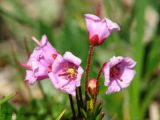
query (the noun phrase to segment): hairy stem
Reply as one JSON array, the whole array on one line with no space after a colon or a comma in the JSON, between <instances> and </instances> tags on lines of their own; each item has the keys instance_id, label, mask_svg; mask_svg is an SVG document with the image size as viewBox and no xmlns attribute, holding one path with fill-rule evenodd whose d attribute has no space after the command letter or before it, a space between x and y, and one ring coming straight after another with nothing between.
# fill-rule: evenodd
<instances>
[{"instance_id":1,"label":"hairy stem","mask_svg":"<svg viewBox=\"0 0 160 120\"><path fill-rule=\"evenodd\" d=\"M104 63L98 73L96 85L96 93L94 97L94 106L96 106L97 96L99 91L99 87L100 77L103 69L106 63Z\"/></svg>"},{"instance_id":2,"label":"hairy stem","mask_svg":"<svg viewBox=\"0 0 160 120\"><path fill-rule=\"evenodd\" d=\"M100 17L100 12L101 14L100 8L101 10L101 5L100 2L97 6L97 16Z\"/></svg>"},{"instance_id":3,"label":"hairy stem","mask_svg":"<svg viewBox=\"0 0 160 120\"><path fill-rule=\"evenodd\" d=\"M94 45L90 45L89 53L88 56L86 68L85 81L85 98L87 104L87 100L88 88L88 77L90 65L91 60L93 51Z\"/></svg>"}]
</instances>

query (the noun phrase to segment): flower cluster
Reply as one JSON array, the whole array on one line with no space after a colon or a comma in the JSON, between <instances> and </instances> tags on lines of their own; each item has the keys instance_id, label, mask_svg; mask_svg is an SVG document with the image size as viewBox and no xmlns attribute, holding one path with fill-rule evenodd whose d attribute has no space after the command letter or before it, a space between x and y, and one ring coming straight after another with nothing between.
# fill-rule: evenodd
<instances>
[{"instance_id":1,"label":"flower cluster","mask_svg":"<svg viewBox=\"0 0 160 120\"><path fill-rule=\"evenodd\" d=\"M54 87L71 95L74 96L76 95L76 88L80 86L81 86L81 78L83 73L83 69L80 65L81 63L81 59L75 56L70 52L66 52L63 56L50 44L46 36L47 35L43 35L41 41L39 41L34 37L31 38L36 42L38 46L34 49L27 63L28 64L22 64L23 66L27 68L25 80L30 84L32 84L39 80L42 80L48 78L50 79ZM107 94L117 92L129 86L135 74L134 66L137 65L135 61L129 57L122 57L120 56L116 57L114 56L108 61L104 63L102 68L99 74L103 73L105 80L104 85L108 87ZM121 29L118 25L107 18L101 19L98 16L90 14L85 14L85 21L89 36L89 41L92 47L97 46L101 44L105 41L105 39L109 37L113 31L118 31ZM88 82L86 82L88 88L85 88L87 92L88 92L94 96L94 93L96 93L98 89L97 89L99 82L99 76L97 79L93 79ZM88 81L89 64L90 64L91 55L90 53L89 57L86 70L86 77L85 81Z\"/></svg>"},{"instance_id":2,"label":"flower cluster","mask_svg":"<svg viewBox=\"0 0 160 120\"><path fill-rule=\"evenodd\" d=\"M66 52L63 56L63 57L58 53L56 49L52 47L47 38L46 35L43 35L41 41L39 41L35 38L33 37L32 39L37 43L38 47L35 48L30 56L29 60L28 60L27 64L23 64L23 66L27 68L25 80L30 84L32 84L36 82L38 80L42 80L46 78L50 78L52 83L54 87L66 92L71 95L75 96L76 92L75 91L76 87L80 86L80 80L83 73L83 69L80 67L81 61L78 57L74 56L71 52Z\"/></svg>"},{"instance_id":3,"label":"flower cluster","mask_svg":"<svg viewBox=\"0 0 160 120\"><path fill-rule=\"evenodd\" d=\"M81 86L81 82L82 76L84 72L83 68L81 66L81 59L75 56L70 52L66 52L62 55L54 48L48 40L46 35L43 35L40 41L33 37L32 36L33 41L38 45L33 51L30 56L28 62L25 64L20 64L27 69L25 79L29 84L33 84L37 81L42 80L49 78L54 88L58 89L68 94L70 102L73 115L73 119L77 119L77 116L81 119L90 119L90 115L86 117L87 113L92 114L97 118L103 118L104 114L98 104L96 108L96 103L100 85L99 86L101 73L104 77L104 85L108 88L105 94L109 94L121 91L123 89L128 87L133 79L136 73L134 69L136 63L131 57L114 56L105 62L103 64L98 73L97 78L89 78L90 65L94 48L95 47L100 45L113 33L111 32L116 32L120 30L120 28L118 24L106 18L101 19L100 17L92 14L85 14L85 20L90 46L88 57L86 65L84 82L85 90L85 101L83 101ZM75 112L73 103L72 96L76 96L76 98L78 112L78 116ZM98 113L94 111L99 111ZM80 110L84 110L83 112ZM86 112L84 116L84 112ZM85 102L85 104L82 103Z\"/></svg>"}]
</instances>

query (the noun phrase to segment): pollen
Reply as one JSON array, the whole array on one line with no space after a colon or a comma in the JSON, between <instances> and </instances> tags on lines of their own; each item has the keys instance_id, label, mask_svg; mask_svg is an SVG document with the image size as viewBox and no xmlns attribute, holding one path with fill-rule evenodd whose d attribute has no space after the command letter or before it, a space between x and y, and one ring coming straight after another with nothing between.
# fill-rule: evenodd
<instances>
[{"instance_id":1,"label":"pollen","mask_svg":"<svg viewBox=\"0 0 160 120\"><path fill-rule=\"evenodd\" d=\"M66 72L68 73L68 77L71 78L72 78L76 77L77 73L76 69L72 68L68 68Z\"/></svg>"},{"instance_id":2,"label":"pollen","mask_svg":"<svg viewBox=\"0 0 160 120\"><path fill-rule=\"evenodd\" d=\"M63 73L59 74L59 76L64 76L68 78L69 79L75 79L77 76L77 69L70 67L66 69Z\"/></svg>"},{"instance_id":3,"label":"pollen","mask_svg":"<svg viewBox=\"0 0 160 120\"><path fill-rule=\"evenodd\" d=\"M75 69L71 68L70 68L66 71L71 74L75 74Z\"/></svg>"}]
</instances>

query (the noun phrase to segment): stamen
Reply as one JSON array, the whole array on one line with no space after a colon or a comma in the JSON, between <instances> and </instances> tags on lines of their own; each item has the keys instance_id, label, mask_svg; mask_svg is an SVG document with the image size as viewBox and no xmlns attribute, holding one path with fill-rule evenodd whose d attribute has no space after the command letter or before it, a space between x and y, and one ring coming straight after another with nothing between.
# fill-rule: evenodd
<instances>
[{"instance_id":1,"label":"stamen","mask_svg":"<svg viewBox=\"0 0 160 120\"><path fill-rule=\"evenodd\" d=\"M71 73L61 73L63 74L59 74L59 76L66 76L70 74Z\"/></svg>"},{"instance_id":2,"label":"stamen","mask_svg":"<svg viewBox=\"0 0 160 120\"><path fill-rule=\"evenodd\" d=\"M38 40L33 36L32 39L38 46L41 46L41 42Z\"/></svg>"},{"instance_id":3,"label":"stamen","mask_svg":"<svg viewBox=\"0 0 160 120\"><path fill-rule=\"evenodd\" d=\"M65 76L69 79L74 79L77 75L77 70L73 68L68 68L63 71L64 73L59 74L59 76Z\"/></svg>"},{"instance_id":4,"label":"stamen","mask_svg":"<svg viewBox=\"0 0 160 120\"><path fill-rule=\"evenodd\" d=\"M110 76L113 77L118 77L119 78L120 73L120 69L121 68L117 67L117 65L113 67L112 67L110 71Z\"/></svg>"},{"instance_id":5,"label":"stamen","mask_svg":"<svg viewBox=\"0 0 160 120\"><path fill-rule=\"evenodd\" d=\"M119 81L123 82L123 81L120 77L120 69L117 65L113 67L112 67L110 71L110 77L114 77L118 79Z\"/></svg>"}]
</instances>

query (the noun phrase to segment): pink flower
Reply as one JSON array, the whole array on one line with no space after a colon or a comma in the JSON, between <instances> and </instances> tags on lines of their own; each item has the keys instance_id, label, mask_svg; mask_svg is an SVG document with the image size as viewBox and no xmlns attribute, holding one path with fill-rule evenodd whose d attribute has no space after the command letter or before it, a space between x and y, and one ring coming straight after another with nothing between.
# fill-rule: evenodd
<instances>
[{"instance_id":1,"label":"pink flower","mask_svg":"<svg viewBox=\"0 0 160 120\"><path fill-rule=\"evenodd\" d=\"M88 31L90 44L95 45L99 45L103 43L105 39L109 37L113 30L114 31L119 31L120 29L120 27L118 25L107 18L101 19L97 16L92 14L85 14L85 18L86 26Z\"/></svg>"},{"instance_id":2,"label":"pink flower","mask_svg":"<svg viewBox=\"0 0 160 120\"><path fill-rule=\"evenodd\" d=\"M58 53L51 45L47 39L48 38L44 35L43 34L41 41L39 41L35 38L33 37L32 39L38 44L38 48L37 46L33 51L33 52L30 56L29 60L28 60L27 64L23 64L21 65L27 68L25 80L28 81L29 84L33 84L36 80L41 80L47 78L48 78L48 72L51 72L51 66L54 61L56 58L58 54Z\"/></svg>"},{"instance_id":3,"label":"pink flower","mask_svg":"<svg viewBox=\"0 0 160 120\"><path fill-rule=\"evenodd\" d=\"M74 96L76 95L76 91L75 93L76 87L80 86L80 83L81 77L83 73L83 69L80 67L81 61L78 57L74 56L72 53L68 52L66 52L63 57L59 56L57 56L57 57L53 64L52 65L52 72L49 73L49 76L55 88L57 88Z\"/></svg>"},{"instance_id":4,"label":"pink flower","mask_svg":"<svg viewBox=\"0 0 160 120\"><path fill-rule=\"evenodd\" d=\"M135 73L134 67L136 64L136 62L132 59L128 57L123 57L119 56L117 57L113 57L104 65L103 72L105 79L105 86L108 86L108 89L106 93L108 94L116 92L118 92L124 88L128 87L130 84L132 80L135 75L136 71Z\"/></svg>"}]
</instances>

